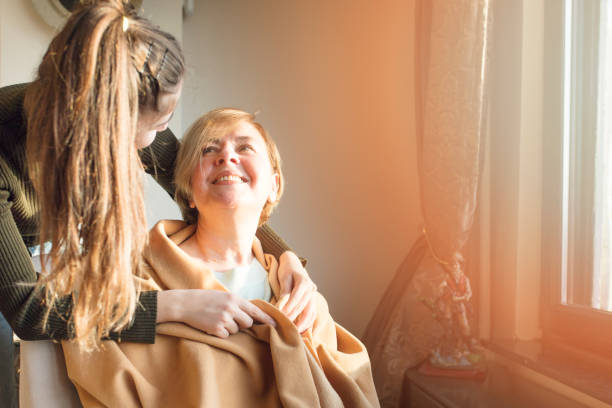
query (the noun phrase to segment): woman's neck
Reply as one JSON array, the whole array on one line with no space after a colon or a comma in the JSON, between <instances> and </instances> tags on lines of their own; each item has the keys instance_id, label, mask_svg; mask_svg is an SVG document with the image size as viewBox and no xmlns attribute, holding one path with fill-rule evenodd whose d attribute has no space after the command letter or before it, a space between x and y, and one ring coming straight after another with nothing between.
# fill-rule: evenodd
<instances>
[{"instance_id":1,"label":"woman's neck","mask_svg":"<svg viewBox=\"0 0 612 408\"><path fill-rule=\"evenodd\" d=\"M199 215L195 233L186 243L189 247L188 252L204 261L209 268L218 271L228 270L236 267L250 264L253 258L252 246L257 228L258 219L251 216L241 216L234 211L223 214L208 214L208 216Z\"/></svg>"}]
</instances>

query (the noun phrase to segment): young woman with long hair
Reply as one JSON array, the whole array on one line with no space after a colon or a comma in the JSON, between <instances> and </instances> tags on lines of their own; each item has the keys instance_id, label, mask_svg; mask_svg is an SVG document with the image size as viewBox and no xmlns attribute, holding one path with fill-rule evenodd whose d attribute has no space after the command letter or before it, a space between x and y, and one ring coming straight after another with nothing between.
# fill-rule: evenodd
<instances>
[{"instance_id":1,"label":"young woman with long hair","mask_svg":"<svg viewBox=\"0 0 612 408\"><path fill-rule=\"evenodd\" d=\"M83 346L95 348L103 337L140 342L154 342L156 322L180 321L205 331L220 314L234 316L246 312L252 319L270 323L271 318L248 302L229 297L212 299L206 291L194 290L142 292L135 282L141 271L141 253L147 238L142 185L142 167L151 174L169 193L173 194L172 176L178 141L166 128L180 94L185 70L184 60L179 44L170 34L163 32L121 0L97 0L79 8L51 42L33 83L0 89L0 311L21 339L74 339ZM283 310L304 329L313 323L311 300L315 288L296 257L269 228L263 227L257 232L265 248L280 259L286 297ZM50 252L46 257L46 274L38 280L27 248L50 241ZM253 322L240 319L239 327L249 327Z\"/></svg>"}]
</instances>

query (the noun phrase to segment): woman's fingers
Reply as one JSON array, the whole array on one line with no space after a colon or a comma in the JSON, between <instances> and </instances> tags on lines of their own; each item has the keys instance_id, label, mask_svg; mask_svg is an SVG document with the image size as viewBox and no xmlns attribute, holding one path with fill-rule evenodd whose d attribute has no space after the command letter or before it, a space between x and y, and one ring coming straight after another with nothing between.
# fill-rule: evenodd
<instances>
[{"instance_id":1,"label":"woman's fingers","mask_svg":"<svg viewBox=\"0 0 612 408\"><path fill-rule=\"evenodd\" d=\"M249 301L243 300L242 304L240 305L240 309L254 320L262 323L271 325L274 327L277 325L274 319L264 312L258 307Z\"/></svg>"},{"instance_id":2,"label":"woman's fingers","mask_svg":"<svg viewBox=\"0 0 612 408\"><path fill-rule=\"evenodd\" d=\"M292 251L285 251L279 258L278 277L280 288L279 301L278 299L277 307L281 310L285 310L286 304L289 299L295 284L294 283L294 277L301 275L307 275L307 274L298 257Z\"/></svg>"},{"instance_id":3,"label":"woman's fingers","mask_svg":"<svg viewBox=\"0 0 612 408\"><path fill-rule=\"evenodd\" d=\"M313 326L316 316L316 309L314 299L314 295L310 301L307 305L302 312L294 322L297 328L299 333L302 333L308 329Z\"/></svg>"},{"instance_id":4,"label":"woman's fingers","mask_svg":"<svg viewBox=\"0 0 612 408\"><path fill-rule=\"evenodd\" d=\"M280 281L280 294L279 299L276 306L280 310L284 309L291 296L291 292L293 287L293 275L289 274L285 276Z\"/></svg>"},{"instance_id":5,"label":"woman's fingers","mask_svg":"<svg viewBox=\"0 0 612 408\"><path fill-rule=\"evenodd\" d=\"M226 330L231 334L235 334L242 328L250 328L253 324L256 321L274 326L276 325L275 321L258 307L247 300L232 294L228 294L223 319Z\"/></svg>"},{"instance_id":6,"label":"woman's fingers","mask_svg":"<svg viewBox=\"0 0 612 408\"><path fill-rule=\"evenodd\" d=\"M235 322L239 325L240 328L245 329L249 328L253 325L254 321L254 319L241 309L238 309L238 310L235 317L234 318Z\"/></svg>"},{"instance_id":7,"label":"woman's fingers","mask_svg":"<svg viewBox=\"0 0 612 408\"><path fill-rule=\"evenodd\" d=\"M305 292L307 288L305 286L303 276L296 274L296 278L293 282L293 287L289 288L290 291L288 297L286 297L286 302L284 305L280 305L279 309L288 316L290 312L291 312L296 308Z\"/></svg>"},{"instance_id":8,"label":"woman's fingers","mask_svg":"<svg viewBox=\"0 0 612 408\"><path fill-rule=\"evenodd\" d=\"M207 332L208 334L216 336L222 338L226 338L229 336L229 332L225 329L225 327L220 326L210 332Z\"/></svg>"},{"instance_id":9,"label":"woman's fingers","mask_svg":"<svg viewBox=\"0 0 612 408\"><path fill-rule=\"evenodd\" d=\"M293 292L287 305L283 311L285 313L289 320L294 321L304 309L308 303L307 297L309 293L305 290L298 290Z\"/></svg>"},{"instance_id":10,"label":"woman's fingers","mask_svg":"<svg viewBox=\"0 0 612 408\"><path fill-rule=\"evenodd\" d=\"M254 320L275 326L276 322L271 317L249 301L228 292L215 290L188 290L173 290L163 291L158 294L158 311L157 322L161 323L170 321L181 322L212 335L224 338L237 332L242 328L252 327Z\"/></svg>"},{"instance_id":11,"label":"woman's fingers","mask_svg":"<svg viewBox=\"0 0 612 408\"><path fill-rule=\"evenodd\" d=\"M280 292L278 301L276 306L292 321L299 325L300 333L313 325L315 317L314 294L316 291L316 286L312 281L303 267L298 257L293 252L287 251L281 255L279 262L278 277L280 285ZM300 317L299 321L295 320Z\"/></svg>"},{"instance_id":12,"label":"woman's fingers","mask_svg":"<svg viewBox=\"0 0 612 408\"><path fill-rule=\"evenodd\" d=\"M233 334L237 333L240 329L240 328L234 317L233 319L228 320L225 324L225 328L228 332L229 334Z\"/></svg>"},{"instance_id":13,"label":"woman's fingers","mask_svg":"<svg viewBox=\"0 0 612 408\"><path fill-rule=\"evenodd\" d=\"M286 314L292 322L304 309L310 301L316 289L316 287L309 277L304 275L295 275L294 282L294 286L289 299L281 310Z\"/></svg>"},{"instance_id":14,"label":"woman's fingers","mask_svg":"<svg viewBox=\"0 0 612 408\"><path fill-rule=\"evenodd\" d=\"M242 329L246 329L251 327L255 321L276 326L275 321L267 314L250 302L235 295L228 294L223 308L224 310L221 318L216 330L212 334L224 338L237 333Z\"/></svg>"}]
</instances>

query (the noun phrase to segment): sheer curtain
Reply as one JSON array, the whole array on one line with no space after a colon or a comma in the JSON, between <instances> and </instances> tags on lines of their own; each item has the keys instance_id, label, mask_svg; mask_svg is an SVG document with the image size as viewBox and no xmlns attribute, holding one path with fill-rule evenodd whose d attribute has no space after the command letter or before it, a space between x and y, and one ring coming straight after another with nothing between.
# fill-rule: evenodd
<instances>
[{"instance_id":1,"label":"sheer curtain","mask_svg":"<svg viewBox=\"0 0 612 408\"><path fill-rule=\"evenodd\" d=\"M600 0L600 17L598 82L597 124L595 168L595 197L594 201L595 219L594 256L592 306L599 309L612 310L612 286L611 282L612 268L612 4L607 0Z\"/></svg>"},{"instance_id":2,"label":"sheer curtain","mask_svg":"<svg viewBox=\"0 0 612 408\"><path fill-rule=\"evenodd\" d=\"M440 297L441 283L448 278L448 266L463 265L461 261L473 222L483 155L483 132L485 113L485 86L487 35L489 27L489 0L416 0L416 92L418 153L422 211L424 222L423 234L415 243L395 275L366 330L364 340L372 358L373 373L382 407L398 406L404 370L424 360L442 336L443 329L433 316L429 304Z\"/></svg>"}]
</instances>

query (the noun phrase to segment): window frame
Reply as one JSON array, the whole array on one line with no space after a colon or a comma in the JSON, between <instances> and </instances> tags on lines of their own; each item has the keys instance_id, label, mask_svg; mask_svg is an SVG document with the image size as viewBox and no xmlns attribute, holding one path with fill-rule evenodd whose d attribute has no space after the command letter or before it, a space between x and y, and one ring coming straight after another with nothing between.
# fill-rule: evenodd
<instances>
[{"instance_id":1,"label":"window frame","mask_svg":"<svg viewBox=\"0 0 612 408\"><path fill-rule=\"evenodd\" d=\"M596 109L590 109L593 117L587 117L579 107L597 104L596 92L597 80L584 72L592 72L597 57L593 37L597 37L598 27L587 25L592 30L582 35L572 32L571 38L564 35L567 23L565 9L568 0L562 2L548 1L546 5L547 19L544 62L546 74L543 79L545 104L543 136L542 235L542 269L541 319L543 334L543 342L555 345L566 345L580 351L612 359L612 313L577 304L564 303L563 294L576 281L581 282L575 286L587 289L573 290L576 301L583 301L590 298L592 274L579 272L592 270L593 257L585 255L593 253L592 233L588 233L593 227L592 202L585 202L584 194L578 201L576 191L568 195L568 208L563 207L565 191L568 187L561 176L566 171L569 176L569 182L587 189L593 186L594 169L563 168L569 158L563 147L573 143L571 162L584 161L594 152L594 144L584 143L579 147L574 142L581 132L595 132ZM571 41L571 47L582 54L572 61L571 93L578 96L569 102L564 99L564 69L565 64L564 41ZM571 24L580 24L593 17L590 13L598 13L598 1L582 3L587 5L585 14L572 12L575 19ZM576 249L568 252L568 259L565 263L562 258L568 247ZM569 142L562 135L570 131L574 135ZM567 282L562 278L567 270ZM570 121L563 123L569 113ZM568 225L572 229L565 235Z\"/></svg>"}]
</instances>

